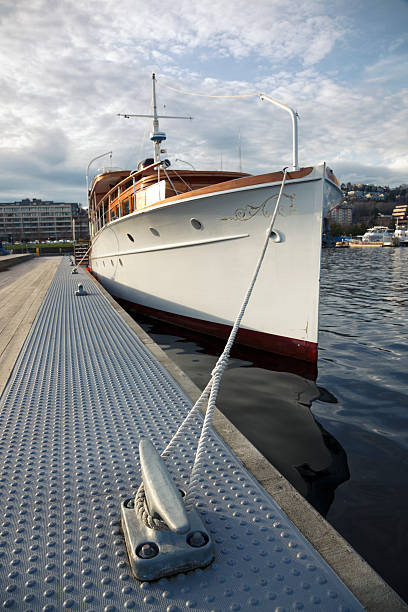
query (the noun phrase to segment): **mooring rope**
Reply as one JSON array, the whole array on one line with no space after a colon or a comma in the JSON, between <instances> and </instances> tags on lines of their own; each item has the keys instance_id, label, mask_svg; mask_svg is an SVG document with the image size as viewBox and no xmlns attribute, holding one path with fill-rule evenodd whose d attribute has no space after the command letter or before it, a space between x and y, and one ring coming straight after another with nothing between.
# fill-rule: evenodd
<instances>
[{"instance_id":1,"label":"mooring rope","mask_svg":"<svg viewBox=\"0 0 408 612\"><path fill-rule=\"evenodd\" d=\"M89 253L92 247L92 245L90 245L88 249L78 263L73 269L72 272L76 271Z\"/></svg>"},{"instance_id":2,"label":"mooring rope","mask_svg":"<svg viewBox=\"0 0 408 612\"><path fill-rule=\"evenodd\" d=\"M211 431L211 425L219 388L222 376L228 364L230 352L246 310L262 265L279 208L280 203L287 175L287 168L284 168L282 181L279 193L271 219L266 231L264 242L248 288L224 349L211 373L211 378L205 388L164 450L161 455L164 460L172 454L175 447L182 438L183 434L187 427L207 400L207 406L188 487L184 501L187 509L191 508L197 495L205 452L205 448ZM135 496L135 509L139 518L150 528L163 529L163 522L150 515L146 504L143 480Z\"/></svg>"}]
</instances>

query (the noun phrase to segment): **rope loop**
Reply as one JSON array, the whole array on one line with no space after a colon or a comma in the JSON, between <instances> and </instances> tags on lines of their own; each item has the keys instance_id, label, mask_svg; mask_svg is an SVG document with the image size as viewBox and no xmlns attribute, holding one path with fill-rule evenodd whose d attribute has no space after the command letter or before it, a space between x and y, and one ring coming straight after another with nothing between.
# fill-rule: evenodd
<instances>
[{"instance_id":1,"label":"rope loop","mask_svg":"<svg viewBox=\"0 0 408 612\"><path fill-rule=\"evenodd\" d=\"M169 530L169 529L165 522L160 519L155 517L150 514L147 504L143 482L142 482L138 490L134 499L134 508L137 515L140 521L141 521L148 527L155 530Z\"/></svg>"}]
</instances>

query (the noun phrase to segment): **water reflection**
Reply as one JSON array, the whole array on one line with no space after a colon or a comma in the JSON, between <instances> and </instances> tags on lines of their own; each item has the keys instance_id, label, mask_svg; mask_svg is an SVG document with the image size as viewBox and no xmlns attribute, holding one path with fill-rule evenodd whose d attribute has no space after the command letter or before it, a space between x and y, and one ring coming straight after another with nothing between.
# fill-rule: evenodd
<instances>
[{"instance_id":1,"label":"water reflection","mask_svg":"<svg viewBox=\"0 0 408 612\"><path fill-rule=\"evenodd\" d=\"M336 488L350 477L346 454L337 440L316 421L310 409L312 402L317 399L323 402L335 403L336 399L329 391L316 385L316 369L296 360L286 359L266 353L250 351L245 347L235 347L232 352L229 366L223 377L217 404L220 409L234 424L260 451L302 494L322 515L326 515L333 501ZM224 345L222 341L185 330L181 333L177 327L147 318L130 311L137 321L200 388L204 388Z\"/></svg>"}]
</instances>

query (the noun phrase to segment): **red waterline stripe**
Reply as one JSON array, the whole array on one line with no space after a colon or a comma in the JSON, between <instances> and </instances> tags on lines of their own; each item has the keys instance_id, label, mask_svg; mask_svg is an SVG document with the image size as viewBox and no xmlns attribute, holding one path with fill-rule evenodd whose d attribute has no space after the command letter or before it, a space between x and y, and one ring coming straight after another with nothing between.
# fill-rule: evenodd
<instances>
[{"instance_id":1,"label":"red waterline stripe","mask_svg":"<svg viewBox=\"0 0 408 612\"><path fill-rule=\"evenodd\" d=\"M240 328L237 335L236 342L239 344L250 347L254 349L261 350L297 359L315 364L317 363L317 343L314 343L306 341ZM231 330L231 326L164 311L142 305L114 296L120 302L148 316L182 327L208 335L223 339L227 338Z\"/></svg>"}]
</instances>

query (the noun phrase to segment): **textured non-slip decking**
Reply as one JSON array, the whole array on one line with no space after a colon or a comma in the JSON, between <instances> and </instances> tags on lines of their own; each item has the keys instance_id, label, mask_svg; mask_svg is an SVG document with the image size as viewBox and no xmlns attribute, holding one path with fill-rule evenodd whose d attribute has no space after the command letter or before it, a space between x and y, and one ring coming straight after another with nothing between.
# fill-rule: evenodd
<instances>
[{"instance_id":1,"label":"textured non-slip decking","mask_svg":"<svg viewBox=\"0 0 408 612\"><path fill-rule=\"evenodd\" d=\"M279 610L342 611L363 609L353 596L215 433L209 445L198 506L215 543L217 557L210 567L151 583L138 583L131 574L120 524L120 502L134 493L139 483L138 440L147 435L159 450L163 449L192 403L121 318L85 272L72 276L68 258L62 260L0 401L0 605L15 610L103 610L107 612L126 609L175 612L181 610ZM185 487L192 464L200 423L199 417L170 464L174 480ZM78 281L82 283L89 295L75 296Z\"/></svg>"}]
</instances>

